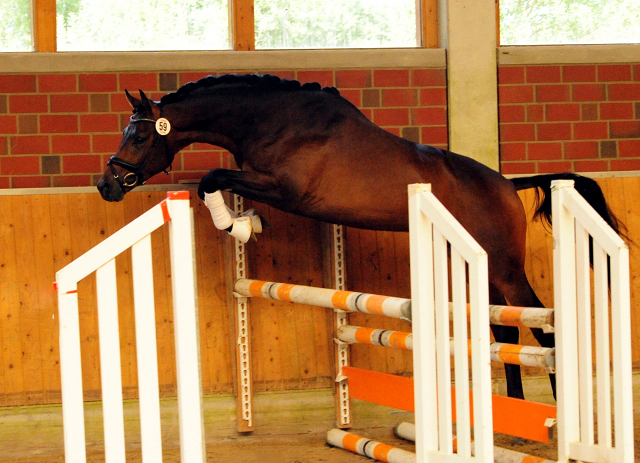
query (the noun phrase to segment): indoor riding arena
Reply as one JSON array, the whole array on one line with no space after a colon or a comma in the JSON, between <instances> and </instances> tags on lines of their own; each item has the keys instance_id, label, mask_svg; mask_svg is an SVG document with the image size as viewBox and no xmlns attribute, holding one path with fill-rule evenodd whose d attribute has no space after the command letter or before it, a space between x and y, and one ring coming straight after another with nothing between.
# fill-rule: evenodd
<instances>
[{"instance_id":1,"label":"indoor riding arena","mask_svg":"<svg viewBox=\"0 0 640 463\"><path fill-rule=\"evenodd\" d=\"M0 25L0 463L101 462L366 462L629 463L640 460L640 149L640 11L635 1L429 0L310 2L252 0L158 1L143 7L91 0L10 0ZM507 293L522 268L518 255L538 305L513 302L521 296ZM552 216L550 224L535 212L543 198ZM522 238L511 255L510 236ZM205 104L188 108L186 103L199 97Z\"/></svg>"}]
</instances>

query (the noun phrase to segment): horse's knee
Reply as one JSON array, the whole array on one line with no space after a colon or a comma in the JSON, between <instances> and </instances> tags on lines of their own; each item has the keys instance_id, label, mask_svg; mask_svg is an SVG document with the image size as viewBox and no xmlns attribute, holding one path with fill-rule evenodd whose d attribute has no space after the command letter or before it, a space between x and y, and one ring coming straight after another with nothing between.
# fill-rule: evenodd
<instances>
[{"instance_id":1,"label":"horse's knee","mask_svg":"<svg viewBox=\"0 0 640 463\"><path fill-rule=\"evenodd\" d=\"M199 197L203 200L205 199L205 193L213 193L219 190L223 189L220 179L224 171L224 169L217 168L212 170L205 174L199 183L198 192Z\"/></svg>"}]
</instances>

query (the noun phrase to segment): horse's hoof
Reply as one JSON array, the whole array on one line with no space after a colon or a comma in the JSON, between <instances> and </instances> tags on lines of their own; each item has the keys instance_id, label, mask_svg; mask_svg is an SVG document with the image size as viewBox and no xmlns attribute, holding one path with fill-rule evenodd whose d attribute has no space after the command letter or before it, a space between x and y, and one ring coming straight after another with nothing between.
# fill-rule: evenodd
<instances>
[{"instance_id":1,"label":"horse's hoof","mask_svg":"<svg viewBox=\"0 0 640 463\"><path fill-rule=\"evenodd\" d=\"M229 234L240 241L240 242L245 243L249 241L253 234L252 220L251 217L244 216L246 217L240 217L233 219L233 224L232 228L229 232Z\"/></svg>"},{"instance_id":2,"label":"horse's hoof","mask_svg":"<svg viewBox=\"0 0 640 463\"><path fill-rule=\"evenodd\" d=\"M516 446L520 446L524 445L527 441L527 439L519 437L513 437L511 441L511 445Z\"/></svg>"},{"instance_id":3,"label":"horse's hoof","mask_svg":"<svg viewBox=\"0 0 640 463\"><path fill-rule=\"evenodd\" d=\"M269 226L265 219L259 214L257 212L254 208L251 208L240 215L243 216L247 216L251 218L252 228L253 233L262 233L263 229Z\"/></svg>"}]
</instances>

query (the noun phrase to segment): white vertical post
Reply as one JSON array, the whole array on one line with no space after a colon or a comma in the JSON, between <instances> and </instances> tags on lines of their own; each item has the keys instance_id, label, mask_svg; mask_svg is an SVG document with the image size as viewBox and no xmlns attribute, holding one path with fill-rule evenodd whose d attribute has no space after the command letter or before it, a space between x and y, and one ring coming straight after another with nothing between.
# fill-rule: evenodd
<instances>
[{"instance_id":1,"label":"white vertical post","mask_svg":"<svg viewBox=\"0 0 640 463\"><path fill-rule=\"evenodd\" d=\"M152 260L151 235L147 236L132 246L132 274L134 295L136 343L140 409L140 419L142 454L143 462L148 463L162 461L162 446L160 414L158 367L155 311Z\"/></svg>"},{"instance_id":2,"label":"white vertical post","mask_svg":"<svg viewBox=\"0 0 640 463\"><path fill-rule=\"evenodd\" d=\"M555 319L557 403L558 435L558 463L568 462L570 451L570 443L579 440L578 407L579 409L578 396L575 392L575 383L578 375L577 328L576 314L575 245L575 230L573 217L563 205L563 195L572 187L574 181L556 181L552 186L552 203L554 256L554 297Z\"/></svg>"},{"instance_id":3,"label":"white vertical post","mask_svg":"<svg viewBox=\"0 0 640 463\"><path fill-rule=\"evenodd\" d=\"M478 462L490 462L494 461L493 430L493 415L491 391L490 340L489 294L488 289L488 255L484 252L476 253L476 259L469 259L468 263L469 269L470 323L470 334L472 353L472 380L474 400L474 423L475 457Z\"/></svg>"},{"instance_id":4,"label":"white vertical post","mask_svg":"<svg viewBox=\"0 0 640 463\"><path fill-rule=\"evenodd\" d=\"M121 371L120 344L118 318L117 293L115 259L112 259L96 271L96 280L98 315L102 396L105 448L105 459L107 463L126 461L124 433L124 420Z\"/></svg>"},{"instance_id":5,"label":"white vertical post","mask_svg":"<svg viewBox=\"0 0 640 463\"><path fill-rule=\"evenodd\" d=\"M184 200L168 201L171 220L169 224L171 248L171 262L176 358L181 456L182 462L204 462L205 456L204 423L202 404L202 389L201 385L198 316L196 302L193 256L193 238L191 232L191 220L188 201Z\"/></svg>"},{"instance_id":6,"label":"white vertical post","mask_svg":"<svg viewBox=\"0 0 640 463\"><path fill-rule=\"evenodd\" d=\"M115 257L131 246L135 309L143 462L160 461L162 457L160 423L158 375L150 233L169 221L171 253L179 412L182 462L203 462L205 457L198 319L196 299L192 225L188 192L169 192L167 198L56 273L59 307L62 405L66 460L75 463L86 462L80 339L78 309L77 282L95 271L97 282L98 312L106 458L107 463L125 461L124 427L115 263Z\"/></svg>"},{"instance_id":7,"label":"white vertical post","mask_svg":"<svg viewBox=\"0 0 640 463\"><path fill-rule=\"evenodd\" d=\"M556 347L558 418L558 461L562 463L572 460L588 462L630 463L634 460L633 439L633 409L631 375L631 350L628 247L622 240L572 187L573 181L554 181L552 185L552 202L554 221L554 277L556 309ZM578 350L576 339L583 345L591 342L589 328L590 314L576 314L576 292L578 296L578 309L585 311L591 286L581 269L575 269L576 264L585 265L586 233L593 238L594 285L593 292L595 327L596 385L596 408L598 423L597 444L594 438L592 379L590 351L585 352L590 358L581 358L578 370ZM613 408L611 397L611 357L613 361ZM577 395L575 388L576 376L580 385Z\"/></svg>"},{"instance_id":8,"label":"white vertical post","mask_svg":"<svg viewBox=\"0 0 640 463\"><path fill-rule=\"evenodd\" d=\"M433 399L437 393L435 346L433 271L432 234L432 224L421 209L421 193L430 191L430 185L413 184L408 186L409 206L410 254L411 279L412 323L414 345L419 347L414 349L413 357L414 367L414 378L416 442L416 462L421 463L428 463L428 453L438 451L437 403Z\"/></svg>"},{"instance_id":9,"label":"white vertical post","mask_svg":"<svg viewBox=\"0 0 640 463\"><path fill-rule=\"evenodd\" d=\"M619 252L611 256L610 262L611 292L611 327L614 334L612 346L613 366L613 387L614 417L616 457L620 462L629 463L634 462L634 437L632 367L631 346L631 334L629 262L629 250L625 243L620 243Z\"/></svg>"},{"instance_id":10,"label":"white vertical post","mask_svg":"<svg viewBox=\"0 0 640 463\"><path fill-rule=\"evenodd\" d=\"M65 278L57 277L58 300L58 317L60 330L59 339L61 377L64 447L65 457L68 462L86 462L86 456L83 399L80 337L77 290L76 282L69 283Z\"/></svg>"},{"instance_id":11,"label":"white vertical post","mask_svg":"<svg viewBox=\"0 0 640 463\"><path fill-rule=\"evenodd\" d=\"M471 458L471 416L469 378L469 350L467 326L466 274L465 269L465 261L458 251L452 246L451 251L451 274L453 309L454 367L454 373L456 392L456 431L458 440L457 453L462 457Z\"/></svg>"},{"instance_id":12,"label":"white vertical post","mask_svg":"<svg viewBox=\"0 0 640 463\"><path fill-rule=\"evenodd\" d=\"M598 421L598 445L610 447L612 442L611 433L612 429L611 410L611 383L610 378L611 366L609 341L610 343L609 327L608 266L606 253L598 243L594 241L593 246L594 267L594 286L593 290L594 296L595 339L596 349L596 376L597 380L596 399L596 406Z\"/></svg>"},{"instance_id":13,"label":"white vertical post","mask_svg":"<svg viewBox=\"0 0 640 463\"><path fill-rule=\"evenodd\" d=\"M593 374L592 347L591 288L589 254L589 235L580 224L576 222L576 268L577 290L577 317L579 361L578 366L579 371L578 384L580 415L580 433L582 442L592 445L594 441L593 398Z\"/></svg>"},{"instance_id":14,"label":"white vertical post","mask_svg":"<svg viewBox=\"0 0 640 463\"><path fill-rule=\"evenodd\" d=\"M433 275L435 286L435 328L437 383L439 449L443 452L449 454L453 452L453 420L451 381L451 356L449 351L450 331L449 293L447 240L442 235L438 229L434 228L432 232L434 268Z\"/></svg>"},{"instance_id":15,"label":"white vertical post","mask_svg":"<svg viewBox=\"0 0 640 463\"><path fill-rule=\"evenodd\" d=\"M416 455L418 463L437 462L493 462L493 439L490 358L489 344L488 265L486 253L432 194L428 185L409 185L409 201L413 336L414 340L414 383L416 423ZM449 322L447 243L451 244L451 267L453 310L458 448L457 453L453 453L451 427L452 406L450 393ZM469 268L470 321L471 329L474 432L474 451L471 442L471 414L469 381L469 334L467 328L467 263Z\"/></svg>"}]
</instances>

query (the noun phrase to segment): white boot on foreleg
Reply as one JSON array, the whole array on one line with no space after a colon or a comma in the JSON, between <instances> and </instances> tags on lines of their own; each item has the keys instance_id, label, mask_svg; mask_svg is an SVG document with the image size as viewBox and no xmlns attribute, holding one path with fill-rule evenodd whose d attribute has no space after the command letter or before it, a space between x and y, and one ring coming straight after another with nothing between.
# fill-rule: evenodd
<instances>
[{"instance_id":1,"label":"white boot on foreleg","mask_svg":"<svg viewBox=\"0 0 640 463\"><path fill-rule=\"evenodd\" d=\"M212 193L204 193L204 201L211 214L216 229L228 231L230 235L234 237L243 243L245 243L251 238L253 230L253 221L251 216L232 217L232 211L225 205L221 192L218 190ZM258 223L260 219L256 216ZM262 230L256 230L258 233Z\"/></svg>"}]
</instances>

